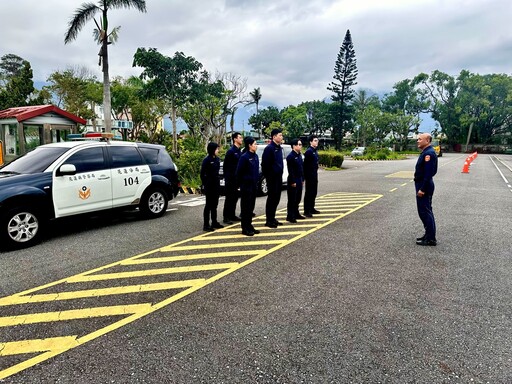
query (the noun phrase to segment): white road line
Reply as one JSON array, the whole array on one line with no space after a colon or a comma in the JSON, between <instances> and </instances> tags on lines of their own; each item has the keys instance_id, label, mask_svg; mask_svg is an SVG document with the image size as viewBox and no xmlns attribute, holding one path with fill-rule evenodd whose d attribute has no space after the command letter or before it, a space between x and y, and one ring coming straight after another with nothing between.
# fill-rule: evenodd
<instances>
[{"instance_id":1,"label":"white road line","mask_svg":"<svg viewBox=\"0 0 512 384\"><path fill-rule=\"evenodd\" d=\"M492 162L505 182L508 186L509 182L505 177L492 158L492 156L490 156L490 158ZM510 185L509 186L510 188Z\"/></svg>"}]
</instances>

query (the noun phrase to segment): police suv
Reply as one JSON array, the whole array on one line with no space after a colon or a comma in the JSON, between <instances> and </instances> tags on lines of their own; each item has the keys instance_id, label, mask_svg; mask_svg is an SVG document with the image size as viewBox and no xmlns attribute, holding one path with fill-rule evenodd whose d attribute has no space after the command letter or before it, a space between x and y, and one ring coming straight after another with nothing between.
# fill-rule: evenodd
<instances>
[{"instance_id":1,"label":"police suv","mask_svg":"<svg viewBox=\"0 0 512 384\"><path fill-rule=\"evenodd\" d=\"M86 140L82 141L64 142L42 145L13 161L0 169L0 247L13 249L29 246L40 240L42 232L48 220L74 215L121 207L139 208L142 214L149 219L161 216L166 212L168 201L175 197L179 190L177 168L164 147L160 145L130 142Z\"/></svg>"}]
</instances>

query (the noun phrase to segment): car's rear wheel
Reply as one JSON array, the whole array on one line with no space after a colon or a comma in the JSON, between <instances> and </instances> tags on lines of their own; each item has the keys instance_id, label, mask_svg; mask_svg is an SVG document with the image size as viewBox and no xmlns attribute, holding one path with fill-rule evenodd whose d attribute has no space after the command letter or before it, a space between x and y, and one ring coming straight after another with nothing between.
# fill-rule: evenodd
<instances>
[{"instance_id":1,"label":"car's rear wheel","mask_svg":"<svg viewBox=\"0 0 512 384\"><path fill-rule=\"evenodd\" d=\"M262 176L259 183L258 187L258 191L260 195L265 196L268 194L268 186L266 178L263 176Z\"/></svg>"},{"instance_id":2,"label":"car's rear wheel","mask_svg":"<svg viewBox=\"0 0 512 384\"><path fill-rule=\"evenodd\" d=\"M2 246L4 246L8 249L17 249L31 246L40 241L42 232L42 217L38 211L32 207L16 207L9 210L6 214L2 216L1 221L2 231L1 229L0 237L2 240Z\"/></svg>"},{"instance_id":3,"label":"car's rear wheel","mask_svg":"<svg viewBox=\"0 0 512 384\"><path fill-rule=\"evenodd\" d=\"M166 212L168 204L168 199L167 195L161 188L155 187L150 187L143 195L140 203L139 208L143 215L148 218L156 218L162 216Z\"/></svg>"}]
</instances>

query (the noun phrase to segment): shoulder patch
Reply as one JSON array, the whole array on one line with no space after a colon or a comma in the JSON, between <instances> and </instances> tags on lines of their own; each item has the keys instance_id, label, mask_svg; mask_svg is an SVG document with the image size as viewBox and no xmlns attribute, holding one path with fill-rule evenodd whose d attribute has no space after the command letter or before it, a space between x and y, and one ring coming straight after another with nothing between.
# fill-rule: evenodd
<instances>
[{"instance_id":1,"label":"shoulder patch","mask_svg":"<svg viewBox=\"0 0 512 384\"><path fill-rule=\"evenodd\" d=\"M425 157L425 161L427 162L430 161L431 158L430 155L426 155Z\"/></svg>"}]
</instances>

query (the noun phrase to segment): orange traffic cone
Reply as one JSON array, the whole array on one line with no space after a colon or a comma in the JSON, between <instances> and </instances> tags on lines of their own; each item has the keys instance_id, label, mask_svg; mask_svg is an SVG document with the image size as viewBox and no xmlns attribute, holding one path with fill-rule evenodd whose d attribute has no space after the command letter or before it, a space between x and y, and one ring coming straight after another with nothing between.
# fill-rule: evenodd
<instances>
[{"instance_id":1,"label":"orange traffic cone","mask_svg":"<svg viewBox=\"0 0 512 384\"><path fill-rule=\"evenodd\" d=\"M462 171L462 173L469 173L469 162L467 161L465 161Z\"/></svg>"}]
</instances>

